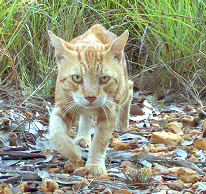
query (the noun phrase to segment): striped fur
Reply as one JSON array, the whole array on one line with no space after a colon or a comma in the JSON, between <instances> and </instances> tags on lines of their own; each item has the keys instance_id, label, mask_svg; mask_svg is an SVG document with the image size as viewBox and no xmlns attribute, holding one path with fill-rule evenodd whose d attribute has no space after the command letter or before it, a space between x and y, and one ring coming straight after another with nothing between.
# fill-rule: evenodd
<instances>
[{"instance_id":1,"label":"striped fur","mask_svg":"<svg viewBox=\"0 0 206 194\"><path fill-rule=\"evenodd\" d=\"M86 166L90 174L100 174L106 170L105 165L105 160L106 150L113 131L114 127L122 131L126 131L128 127L128 120L130 105L133 93L133 84L128 78L124 50L125 45L128 38L128 31L125 31L122 35L118 37L114 34L110 32L100 25L93 25L88 31L74 39L69 43L58 37L49 31L49 36L54 47L58 66L58 74L56 83L55 98L55 106L50 117L50 134L51 140L56 150L64 156L75 159L80 159L81 155L81 150L79 146L86 147L91 146ZM73 141L68 135L69 131L79 117L78 135ZM90 129L92 128L91 119L94 115L97 119L96 129L92 142L91 141Z\"/></svg>"}]
</instances>

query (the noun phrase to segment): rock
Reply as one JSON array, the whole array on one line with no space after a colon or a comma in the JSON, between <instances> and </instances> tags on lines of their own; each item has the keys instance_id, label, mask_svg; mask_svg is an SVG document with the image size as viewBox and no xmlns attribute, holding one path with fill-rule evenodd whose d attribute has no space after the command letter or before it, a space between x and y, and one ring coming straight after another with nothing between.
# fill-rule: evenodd
<instances>
[{"instance_id":1,"label":"rock","mask_svg":"<svg viewBox=\"0 0 206 194\"><path fill-rule=\"evenodd\" d=\"M152 175L165 175L170 174L168 172L168 168L164 166L160 165L156 163L154 163L153 166L154 166L152 170Z\"/></svg>"},{"instance_id":2,"label":"rock","mask_svg":"<svg viewBox=\"0 0 206 194\"><path fill-rule=\"evenodd\" d=\"M50 173L60 173L62 171L58 168L51 168L47 171Z\"/></svg>"},{"instance_id":3,"label":"rock","mask_svg":"<svg viewBox=\"0 0 206 194\"><path fill-rule=\"evenodd\" d=\"M163 190L161 189L167 190L170 188L166 185L161 184L157 186L157 188Z\"/></svg>"},{"instance_id":4,"label":"rock","mask_svg":"<svg viewBox=\"0 0 206 194\"><path fill-rule=\"evenodd\" d=\"M150 141L156 143L162 143L162 144L175 146L179 144L181 142L182 142L183 139L184 138L179 135L174 133L162 131L163 132L153 132L151 136Z\"/></svg>"},{"instance_id":5,"label":"rock","mask_svg":"<svg viewBox=\"0 0 206 194\"><path fill-rule=\"evenodd\" d=\"M112 193L115 194L131 194L133 193L128 190L122 189L118 189L120 190L116 190Z\"/></svg>"},{"instance_id":6,"label":"rock","mask_svg":"<svg viewBox=\"0 0 206 194\"><path fill-rule=\"evenodd\" d=\"M163 177L160 175L159 176L155 176L153 177L153 181L158 182L159 182L159 183L164 181Z\"/></svg>"},{"instance_id":7,"label":"rock","mask_svg":"<svg viewBox=\"0 0 206 194\"><path fill-rule=\"evenodd\" d=\"M129 144L120 142L121 143L116 143L114 146L114 150L127 150L131 149L131 146Z\"/></svg>"},{"instance_id":8,"label":"rock","mask_svg":"<svg viewBox=\"0 0 206 194\"><path fill-rule=\"evenodd\" d=\"M156 151L159 152L168 152L168 147L164 146L156 146Z\"/></svg>"},{"instance_id":9,"label":"rock","mask_svg":"<svg viewBox=\"0 0 206 194\"><path fill-rule=\"evenodd\" d=\"M145 145L142 147L142 151L147 154L152 153L150 152L154 153L157 153L157 151L154 145L155 144L149 144Z\"/></svg>"},{"instance_id":10,"label":"rock","mask_svg":"<svg viewBox=\"0 0 206 194\"><path fill-rule=\"evenodd\" d=\"M172 122L166 125L165 128L166 128L168 132L170 132L181 135L184 135L184 132L182 130L183 126L182 123L175 121L173 122Z\"/></svg>"},{"instance_id":11,"label":"rock","mask_svg":"<svg viewBox=\"0 0 206 194\"><path fill-rule=\"evenodd\" d=\"M120 166L125 168L126 167L136 168L137 166L133 163L130 161L129 161L125 160L127 161L122 161Z\"/></svg>"},{"instance_id":12,"label":"rock","mask_svg":"<svg viewBox=\"0 0 206 194\"><path fill-rule=\"evenodd\" d=\"M195 181L201 180L201 178L200 174L195 171L190 169L191 168L179 167L174 167L169 169L168 168L168 172L177 176L177 178L183 181L183 182L190 183L197 182Z\"/></svg>"},{"instance_id":13,"label":"rock","mask_svg":"<svg viewBox=\"0 0 206 194\"><path fill-rule=\"evenodd\" d=\"M179 180L175 181L168 183L169 188L173 190L182 191L183 191L185 187L183 181Z\"/></svg>"},{"instance_id":14,"label":"rock","mask_svg":"<svg viewBox=\"0 0 206 194\"><path fill-rule=\"evenodd\" d=\"M58 183L56 183L56 182L52 180L47 178L43 178L42 181L42 189L46 192L53 192L57 189L59 188Z\"/></svg>"},{"instance_id":15,"label":"rock","mask_svg":"<svg viewBox=\"0 0 206 194\"><path fill-rule=\"evenodd\" d=\"M206 150L206 138L200 138L202 139L197 139L193 142L193 146L198 149Z\"/></svg>"},{"instance_id":16,"label":"rock","mask_svg":"<svg viewBox=\"0 0 206 194\"><path fill-rule=\"evenodd\" d=\"M184 127L187 126L195 127L197 124L195 121L193 116L186 116L188 115L184 116L181 120L182 124Z\"/></svg>"},{"instance_id":17,"label":"rock","mask_svg":"<svg viewBox=\"0 0 206 194\"><path fill-rule=\"evenodd\" d=\"M75 183L73 187L75 191L76 190L77 191L78 190L79 191L83 189L85 187L89 185L89 181L87 179L83 179L83 180Z\"/></svg>"}]
</instances>

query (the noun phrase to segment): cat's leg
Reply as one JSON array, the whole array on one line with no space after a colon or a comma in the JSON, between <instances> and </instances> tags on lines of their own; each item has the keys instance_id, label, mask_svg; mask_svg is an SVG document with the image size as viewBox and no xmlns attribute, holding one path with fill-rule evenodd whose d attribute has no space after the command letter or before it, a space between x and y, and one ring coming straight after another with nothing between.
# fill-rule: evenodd
<instances>
[{"instance_id":1,"label":"cat's leg","mask_svg":"<svg viewBox=\"0 0 206 194\"><path fill-rule=\"evenodd\" d=\"M97 175L98 175L106 171L105 162L106 152L107 146L108 148L109 141L112 136L113 129L114 129L117 112L112 111L112 113L102 116L98 116L97 119L97 123L95 132L90 149L89 154L86 165L86 167L90 174Z\"/></svg>"},{"instance_id":2,"label":"cat's leg","mask_svg":"<svg viewBox=\"0 0 206 194\"><path fill-rule=\"evenodd\" d=\"M90 131L92 127L92 125L91 116L88 114L81 114L79 120L79 124L77 136L74 141L76 141L74 142L82 147L86 147L85 148L90 146L91 142L91 136Z\"/></svg>"},{"instance_id":3,"label":"cat's leg","mask_svg":"<svg viewBox=\"0 0 206 194\"><path fill-rule=\"evenodd\" d=\"M81 149L74 143L73 139L68 136L68 130L71 128L72 124L71 120L68 119L66 124L59 114L61 111L59 107L55 107L52 112L50 118L49 131L51 140L56 150L61 154L66 157L68 157L77 160L81 158Z\"/></svg>"},{"instance_id":4,"label":"cat's leg","mask_svg":"<svg viewBox=\"0 0 206 194\"><path fill-rule=\"evenodd\" d=\"M133 82L129 80L128 83L128 92L127 101L123 104L119 106L121 106L119 110L116 122L116 127L119 131L124 132L126 132L128 130L129 124L129 119L130 107L133 96Z\"/></svg>"}]
</instances>

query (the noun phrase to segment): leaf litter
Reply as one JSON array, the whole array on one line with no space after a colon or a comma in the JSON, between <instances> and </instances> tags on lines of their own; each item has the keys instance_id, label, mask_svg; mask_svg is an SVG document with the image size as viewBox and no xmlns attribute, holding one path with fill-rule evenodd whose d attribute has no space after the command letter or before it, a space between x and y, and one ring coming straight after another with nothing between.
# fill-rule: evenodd
<instances>
[{"instance_id":1,"label":"leaf litter","mask_svg":"<svg viewBox=\"0 0 206 194\"><path fill-rule=\"evenodd\" d=\"M142 97L141 100L134 99L131 110L130 123L129 130L123 134L115 130L107 151L106 162L107 172L99 176L95 176L89 175L84 167L88 154L88 148L82 148L82 160L78 161L73 161L63 157L55 151L50 143L48 132L48 125L49 113L52 107L50 102L35 96L29 97L24 97L20 100L13 97L15 95L5 92L1 95L0 112L0 193L4 194L11 193L99 193L109 194L114 193L204 193L206 190L206 178L205 174L206 170L205 162L206 154L206 107L200 107L194 102L182 102L175 99L163 103L163 101L153 102L151 96ZM77 127L72 128L71 136L75 137L77 131Z\"/></svg>"}]
</instances>

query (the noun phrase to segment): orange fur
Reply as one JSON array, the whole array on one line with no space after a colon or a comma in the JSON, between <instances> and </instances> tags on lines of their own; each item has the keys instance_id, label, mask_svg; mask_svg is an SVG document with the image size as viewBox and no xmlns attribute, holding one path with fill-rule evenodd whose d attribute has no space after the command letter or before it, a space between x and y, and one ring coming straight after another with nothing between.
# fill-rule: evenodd
<instances>
[{"instance_id":1,"label":"orange fur","mask_svg":"<svg viewBox=\"0 0 206 194\"><path fill-rule=\"evenodd\" d=\"M127 30L119 37L107 30L102 26L98 24L91 27L88 31L74 39L69 43L59 38L49 31L49 36L54 47L58 66L58 74L56 83L55 98L55 106L50 118L50 136L56 150L65 156L78 160L81 156L81 151L79 146L86 147L91 146L86 166L91 174L100 174L106 170L105 165L105 157L108 144L115 126L122 131L126 131L128 127L128 120L130 105L133 93L133 84L128 78L126 63L124 55L124 48L129 34ZM77 136L74 141L67 135L72 126L79 117L79 127ZM94 137L91 144L91 139L90 130L92 126L91 121L92 116L97 116L97 123Z\"/></svg>"}]
</instances>

